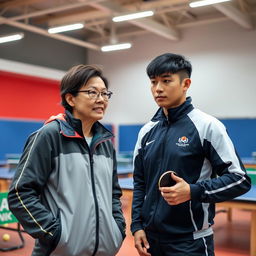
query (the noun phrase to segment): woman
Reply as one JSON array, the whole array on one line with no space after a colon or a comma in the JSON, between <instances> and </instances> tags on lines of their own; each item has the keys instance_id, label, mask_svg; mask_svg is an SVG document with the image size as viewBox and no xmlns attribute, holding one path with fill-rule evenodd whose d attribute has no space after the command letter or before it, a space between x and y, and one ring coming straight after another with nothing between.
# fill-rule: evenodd
<instances>
[{"instance_id":1,"label":"woman","mask_svg":"<svg viewBox=\"0 0 256 256\"><path fill-rule=\"evenodd\" d=\"M61 81L61 93L62 103L66 112L50 118L43 127L31 135L26 144L9 191L8 200L10 209L28 233L36 239L32 256L44 256L48 255L57 256L112 256L117 253L125 236L125 223L121 208L121 190L118 183L116 168L116 156L111 140L113 136L105 127L97 121L103 118L111 93L108 89L108 83L99 67L87 65L79 65L70 69Z\"/></svg>"}]
</instances>

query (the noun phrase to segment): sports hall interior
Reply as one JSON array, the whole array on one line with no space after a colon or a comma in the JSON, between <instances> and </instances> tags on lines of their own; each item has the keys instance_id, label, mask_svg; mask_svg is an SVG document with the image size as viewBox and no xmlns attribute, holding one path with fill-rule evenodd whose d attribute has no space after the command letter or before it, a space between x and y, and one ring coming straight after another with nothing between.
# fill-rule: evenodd
<instances>
[{"instance_id":1,"label":"sports hall interior","mask_svg":"<svg viewBox=\"0 0 256 256\"><path fill-rule=\"evenodd\" d=\"M146 74L146 66L154 57L167 52L182 54L190 60L193 66L191 86L188 93L195 107L219 119L225 125L237 151L245 166L254 186L256 186L256 107L255 103L256 91L255 79L256 55L256 0L232 0L211 5L193 8L189 4L194 0L101 0L97 1L75 0L60 0L56 1L44 0L0 0L0 181L0 256L30 256L35 241L24 231L18 232L19 224L15 221L4 220L5 198L11 179L1 176L1 168L14 171L26 140L32 132L40 128L50 116L64 111L60 103L59 82L68 69L77 64L96 64L101 66L109 82L109 89L113 92L106 114L101 122L116 136L113 141L117 154L120 184L123 190L122 205L127 225L126 238L117 256L132 256L139 255L134 247L133 237L130 231L132 189L122 186L124 179L132 179L132 163L133 151L140 128L151 119L158 108L151 95L149 79ZM216 256L256 256L256 192L250 200L242 201L236 200L215 205L217 212L214 226L215 252ZM153 11L152 16L121 22L115 22L111 19L116 16L141 11ZM81 29L51 34L48 29L53 27L81 22ZM127 49L105 52L102 46L128 43ZM20 36L20 40L7 42L2 38L16 34ZM22 248L8 250L22 244L20 236L25 240Z\"/></svg>"}]
</instances>

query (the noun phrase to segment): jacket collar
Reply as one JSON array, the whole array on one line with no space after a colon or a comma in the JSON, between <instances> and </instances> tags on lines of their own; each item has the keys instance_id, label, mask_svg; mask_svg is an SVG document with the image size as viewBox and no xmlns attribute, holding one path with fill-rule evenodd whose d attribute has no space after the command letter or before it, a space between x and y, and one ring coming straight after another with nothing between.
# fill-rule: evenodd
<instances>
[{"instance_id":1,"label":"jacket collar","mask_svg":"<svg viewBox=\"0 0 256 256\"><path fill-rule=\"evenodd\" d=\"M80 129L78 128L80 120L73 118L72 114L70 112L66 111L64 115L64 113L57 114L59 115L52 116L47 120L46 121L44 124L45 125L53 121L57 121L59 123L60 127L60 132L63 136L67 137L76 138L83 138L83 136L82 129ZM77 129L75 128L77 125ZM79 126L82 127L82 126L83 125Z\"/></svg>"},{"instance_id":2,"label":"jacket collar","mask_svg":"<svg viewBox=\"0 0 256 256\"><path fill-rule=\"evenodd\" d=\"M65 114L61 113L55 116L51 116L45 123L46 124L55 120L60 124L60 132L63 136L67 137L76 138L84 138L83 132L82 129L82 124L80 119L77 119L73 117L72 113L66 110ZM94 141L104 137L106 140L115 136L108 130L99 122L95 122L92 128L94 136Z\"/></svg>"},{"instance_id":3,"label":"jacket collar","mask_svg":"<svg viewBox=\"0 0 256 256\"><path fill-rule=\"evenodd\" d=\"M74 118L72 114L70 114L72 113L66 110L65 112L66 116L66 120L69 127L71 126L71 130L72 128L73 132L77 132L79 136L80 135L83 138L84 137L82 129L82 123L80 119Z\"/></svg>"},{"instance_id":4,"label":"jacket collar","mask_svg":"<svg viewBox=\"0 0 256 256\"><path fill-rule=\"evenodd\" d=\"M153 116L152 121L157 121L161 120L164 121L168 120L171 123L175 122L180 119L187 114L194 108L191 102L193 102L192 101L191 97L187 97L185 102L179 106L177 107L168 109L168 116L166 117L162 108L159 108L155 115Z\"/></svg>"}]
</instances>

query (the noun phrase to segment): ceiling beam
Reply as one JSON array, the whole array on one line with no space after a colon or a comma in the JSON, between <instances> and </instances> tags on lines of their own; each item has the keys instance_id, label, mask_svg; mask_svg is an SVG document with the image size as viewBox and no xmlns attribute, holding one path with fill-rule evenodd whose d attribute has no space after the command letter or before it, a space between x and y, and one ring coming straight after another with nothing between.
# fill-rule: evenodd
<instances>
[{"instance_id":1,"label":"ceiling beam","mask_svg":"<svg viewBox=\"0 0 256 256\"><path fill-rule=\"evenodd\" d=\"M84 11L74 14L70 14L60 17L51 17L47 18L47 22L45 18L44 21L49 23L47 24L50 26L55 26L57 25L71 23L85 21L85 23L87 22L98 21L102 20L105 24L105 21L108 17L109 21L112 15L109 13L104 13L101 11L96 10L94 11ZM176 7L174 8L166 8L162 10L158 10L154 13L158 14L165 13L169 11L179 11L185 9L181 7Z\"/></svg>"},{"instance_id":2,"label":"ceiling beam","mask_svg":"<svg viewBox=\"0 0 256 256\"><path fill-rule=\"evenodd\" d=\"M99 4L96 8L95 2L90 4L93 7L99 10L77 12L72 14L68 14L60 16L56 16L40 18L36 22L41 23L47 22L49 26L53 26L78 22L84 21L85 22L89 22L102 20L105 23L106 18L111 18L112 15L113 14L105 9L106 13L99 9ZM161 0L163 1L149 2L144 2L139 5L124 5L124 8L127 8L126 13L127 10L132 11L138 11L138 10L142 11L146 10L155 9L155 14L158 14L168 12L178 12L182 10L188 10L190 9L188 5L176 5L174 6L170 5L170 0ZM174 0L172 4L176 3L187 2L187 0ZM157 3L157 8L155 7Z\"/></svg>"},{"instance_id":3,"label":"ceiling beam","mask_svg":"<svg viewBox=\"0 0 256 256\"><path fill-rule=\"evenodd\" d=\"M127 9L123 11L142 11L152 9L168 8L173 7L185 7L186 4L189 8L189 1L187 0L158 0L156 1L139 1L139 2L134 4L134 3L130 4L128 3L123 5L115 4L115 7L119 8L121 7ZM98 9L100 7L95 1L95 6L92 2L91 6L93 6ZM104 1L106 2L110 2L111 3L116 1ZM103 8L105 7L103 6L101 7Z\"/></svg>"},{"instance_id":4,"label":"ceiling beam","mask_svg":"<svg viewBox=\"0 0 256 256\"><path fill-rule=\"evenodd\" d=\"M41 0L14 0L10 1L10 0L3 3L0 3L0 8L7 8L11 7L13 8L22 6L31 4L43 1Z\"/></svg>"},{"instance_id":5,"label":"ceiling beam","mask_svg":"<svg viewBox=\"0 0 256 256\"><path fill-rule=\"evenodd\" d=\"M0 16L0 22L5 24L22 29L35 33L48 37L62 41L69 43L86 48L94 50L100 50L100 47L94 44L88 42L73 38L60 34L49 34L48 31L37 27L19 22L10 20L6 18Z\"/></svg>"},{"instance_id":6,"label":"ceiling beam","mask_svg":"<svg viewBox=\"0 0 256 256\"><path fill-rule=\"evenodd\" d=\"M153 19L146 18L142 20L132 20L129 22L139 27L158 35L167 39L178 41L180 38L180 36L177 29L175 28L170 26L170 27L165 26L160 23L153 20Z\"/></svg>"},{"instance_id":7,"label":"ceiling beam","mask_svg":"<svg viewBox=\"0 0 256 256\"><path fill-rule=\"evenodd\" d=\"M170 40L179 40L180 38L178 31L173 27L167 27L161 23L157 22L151 18L146 18L142 19L132 20L126 21L137 26L144 29ZM128 9L111 1L103 1L105 2L97 3L93 3L92 6L99 9L100 10L105 12L114 14L127 13Z\"/></svg>"},{"instance_id":8,"label":"ceiling beam","mask_svg":"<svg viewBox=\"0 0 256 256\"><path fill-rule=\"evenodd\" d=\"M253 29L253 23L250 15L241 11L231 3L227 2L228 3L216 4L215 3L214 7L225 15L232 20L244 28L249 29Z\"/></svg>"},{"instance_id":9,"label":"ceiling beam","mask_svg":"<svg viewBox=\"0 0 256 256\"><path fill-rule=\"evenodd\" d=\"M60 17L50 17L46 19L43 20L48 23L49 26L54 26L64 24L74 23L76 22L97 20L99 19L103 20L107 18L109 18L109 14L101 12L101 11L96 10L94 11L84 11L74 14L64 15ZM40 20L37 21L40 23Z\"/></svg>"},{"instance_id":10,"label":"ceiling beam","mask_svg":"<svg viewBox=\"0 0 256 256\"><path fill-rule=\"evenodd\" d=\"M52 13L55 13L65 11L72 9L83 7L89 5L91 1L95 2L99 2L104 0L84 0L86 1L70 4L66 5L62 5L55 7L53 7L46 9L29 13L12 17L9 17L10 20L14 20L15 21L30 18L45 15Z\"/></svg>"},{"instance_id":11,"label":"ceiling beam","mask_svg":"<svg viewBox=\"0 0 256 256\"><path fill-rule=\"evenodd\" d=\"M220 13L217 17L212 15L213 16L206 16L203 18L197 18L196 20L187 22L185 23L178 24L176 25L177 27L182 29L184 28L188 28L196 26L208 25L209 24L227 21L229 18L226 16L221 16L221 14ZM130 30L122 30L124 31L119 30L118 33L118 38L132 37L137 36L141 36L150 33L150 32L145 30L139 29L136 30L131 28ZM109 34L105 34L100 37L94 37L90 38L91 43L92 42L100 42L103 40L109 40L110 38ZM90 23L86 24L93 27L94 23L94 22ZM251 15L256 15L256 12L252 12ZM99 24L103 23L99 20ZM168 23L172 23L168 21L169 22L165 25L168 26ZM170 19L170 17L167 18ZM97 21L96 24L98 24Z\"/></svg>"},{"instance_id":12,"label":"ceiling beam","mask_svg":"<svg viewBox=\"0 0 256 256\"><path fill-rule=\"evenodd\" d=\"M189 4L189 0L160 0L156 1L141 1L139 5L138 4L134 5L136 4L129 5L132 7L130 8L135 8L137 5L137 8L142 9L150 9L150 8L154 9L163 7L167 7L183 5L187 5Z\"/></svg>"},{"instance_id":13,"label":"ceiling beam","mask_svg":"<svg viewBox=\"0 0 256 256\"><path fill-rule=\"evenodd\" d=\"M245 0L238 0L238 5L239 3L240 8L242 11L243 12L248 12L249 10L249 6L247 1Z\"/></svg>"}]
</instances>

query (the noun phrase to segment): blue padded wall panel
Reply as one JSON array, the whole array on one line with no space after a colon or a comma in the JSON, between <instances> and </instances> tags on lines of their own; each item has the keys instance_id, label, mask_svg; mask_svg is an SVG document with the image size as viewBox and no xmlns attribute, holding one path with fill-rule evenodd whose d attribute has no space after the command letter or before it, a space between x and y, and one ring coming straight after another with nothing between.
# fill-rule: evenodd
<instances>
[{"instance_id":1,"label":"blue padded wall panel","mask_svg":"<svg viewBox=\"0 0 256 256\"><path fill-rule=\"evenodd\" d=\"M1 119L0 120L0 160L4 160L6 156L6 154L21 154L23 150L26 141L29 135L40 128L42 126L44 122L42 121L33 121ZM114 132L113 126L110 124L103 124L106 128L112 132Z\"/></svg>"},{"instance_id":2,"label":"blue padded wall panel","mask_svg":"<svg viewBox=\"0 0 256 256\"><path fill-rule=\"evenodd\" d=\"M33 132L39 129L43 124L43 122L37 121L20 121L14 120L0 119L0 143L1 141L0 148L0 159L5 159L6 154L21 154L23 150L24 145L29 135Z\"/></svg>"},{"instance_id":3,"label":"blue padded wall panel","mask_svg":"<svg viewBox=\"0 0 256 256\"><path fill-rule=\"evenodd\" d=\"M122 153L129 153L133 152L137 139L138 133L141 128L144 125L140 124L142 125L120 125L119 128L119 152Z\"/></svg>"},{"instance_id":4,"label":"blue padded wall panel","mask_svg":"<svg viewBox=\"0 0 256 256\"><path fill-rule=\"evenodd\" d=\"M250 157L252 156L252 152L256 152L256 119L220 119L221 122L225 125L230 136L236 148L239 155L244 158Z\"/></svg>"},{"instance_id":5,"label":"blue padded wall panel","mask_svg":"<svg viewBox=\"0 0 256 256\"><path fill-rule=\"evenodd\" d=\"M245 118L238 118L234 119L219 119L225 125L230 136L234 144L239 155L243 158L247 158L252 156L252 152L256 152L256 119L252 118L253 119ZM122 153L128 152L129 153L133 151L135 146L139 130L144 125L119 125L119 152Z\"/></svg>"}]
</instances>

